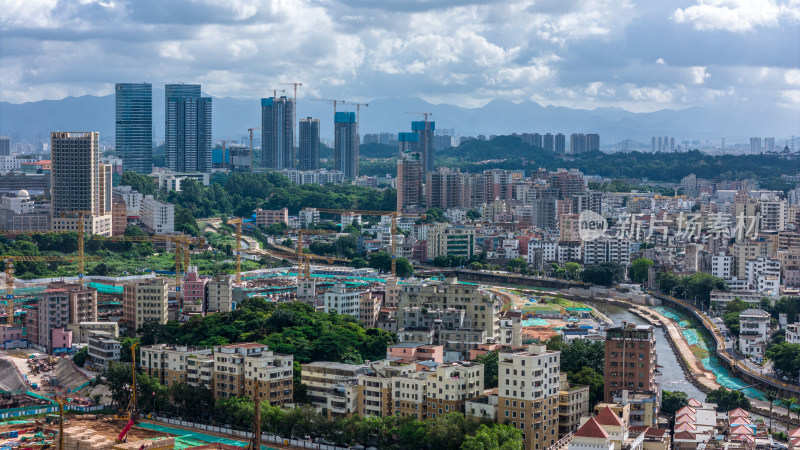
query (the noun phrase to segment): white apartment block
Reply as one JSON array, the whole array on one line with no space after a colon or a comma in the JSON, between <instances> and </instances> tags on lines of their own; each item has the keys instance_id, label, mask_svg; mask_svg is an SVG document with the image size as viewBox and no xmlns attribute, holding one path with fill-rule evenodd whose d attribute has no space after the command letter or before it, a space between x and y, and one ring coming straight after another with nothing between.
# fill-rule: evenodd
<instances>
[{"instance_id":1,"label":"white apartment block","mask_svg":"<svg viewBox=\"0 0 800 450\"><path fill-rule=\"evenodd\" d=\"M174 205L170 203L164 202L154 199L152 195L147 195L142 199L140 210L140 220L145 229L149 232L158 235L170 234L174 233Z\"/></svg>"},{"instance_id":2,"label":"white apartment block","mask_svg":"<svg viewBox=\"0 0 800 450\"><path fill-rule=\"evenodd\" d=\"M760 231L784 231L786 226L787 212L787 202L783 200L776 200L774 201L759 201L760 217Z\"/></svg>"},{"instance_id":3,"label":"white apartment block","mask_svg":"<svg viewBox=\"0 0 800 450\"><path fill-rule=\"evenodd\" d=\"M750 289L754 289L758 292L776 296L779 292L780 284L781 268L780 261L776 259L760 257L746 260L746 276L747 284Z\"/></svg>"},{"instance_id":4,"label":"white apartment block","mask_svg":"<svg viewBox=\"0 0 800 450\"><path fill-rule=\"evenodd\" d=\"M320 223L320 215L319 211L315 208L303 208L298 215L301 228L309 228L313 225Z\"/></svg>"},{"instance_id":5,"label":"white apartment block","mask_svg":"<svg viewBox=\"0 0 800 450\"><path fill-rule=\"evenodd\" d=\"M558 260L558 243L554 241L537 241L531 240L528 244L528 262L532 264L536 262L533 259L536 249L541 249L543 262L554 262Z\"/></svg>"},{"instance_id":6,"label":"white apartment block","mask_svg":"<svg viewBox=\"0 0 800 450\"><path fill-rule=\"evenodd\" d=\"M168 320L168 281L164 278L151 278L124 284L123 299L123 321L127 326L128 332L135 332L147 321L155 321L161 324L166 324Z\"/></svg>"},{"instance_id":7,"label":"white apartment block","mask_svg":"<svg viewBox=\"0 0 800 450\"><path fill-rule=\"evenodd\" d=\"M583 257L583 261L585 265L613 262L626 266L630 261L630 249L631 245L630 241L623 239L610 239L600 238L594 240L584 241Z\"/></svg>"},{"instance_id":8,"label":"white apartment block","mask_svg":"<svg viewBox=\"0 0 800 450\"><path fill-rule=\"evenodd\" d=\"M324 312L328 313L335 312L339 314L345 314L358 318L360 313L361 298L364 291L359 291L347 290L344 284L335 284L329 291L324 294Z\"/></svg>"},{"instance_id":9,"label":"white apartment block","mask_svg":"<svg viewBox=\"0 0 800 450\"><path fill-rule=\"evenodd\" d=\"M517 428L523 433L525 448L542 450L551 446L559 439L558 422L560 379L560 352L547 350L545 345L530 345L526 351L499 354L498 371L498 421Z\"/></svg>"},{"instance_id":10,"label":"white apartment block","mask_svg":"<svg viewBox=\"0 0 800 450\"><path fill-rule=\"evenodd\" d=\"M786 333L785 338L787 343L800 344L800 322L792 324L788 324L786 327Z\"/></svg>"},{"instance_id":11,"label":"white apartment block","mask_svg":"<svg viewBox=\"0 0 800 450\"><path fill-rule=\"evenodd\" d=\"M765 353L765 348L770 336L769 332L770 316L766 311L751 308L745 310L740 313L740 325L739 348L740 353L749 356L763 356Z\"/></svg>"},{"instance_id":12,"label":"white apartment block","mask_svg":"<svg viewBox=\"0 0 800 450\"><path fill-rule=\"evenodd\" d=\"M132 189L131 186L126 186L117 186L113 188L113 195L119 196L126 205L127 214L134 216L139 215L142 199L143 201L143 195L137 191Z\"/></svg>"},{"instance_id":13,"label":"white apartment block","mask_svg":"<svg viewBox=\"0 0 800 450\"><path fill-rule=\"evenodd\" d=\"M733 256L725 255L722 251L720 254L712 257L711 272L713 276L727 280L727 279L731 278L732 273L733 261Z\"/></svg>"},{"instance_id":14,"label":"white apartment block","mask_svg":"<svg viewBox=\"0 0 800 450\"><path fill-rule=\"evenodd\" d=\"M5 173L11 171L15 171L20 170L21 166L21 160L15 156L3 155L0 158L0 173Z\"/></svg>"}]
</instances>

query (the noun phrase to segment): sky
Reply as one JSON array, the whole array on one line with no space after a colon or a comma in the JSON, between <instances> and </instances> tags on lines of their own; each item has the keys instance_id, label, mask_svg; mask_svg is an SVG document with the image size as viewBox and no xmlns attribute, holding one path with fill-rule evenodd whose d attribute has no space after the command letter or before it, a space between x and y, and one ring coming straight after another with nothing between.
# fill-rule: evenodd
<instances>
[{"instance_id":1,"label":"sky","mask_svg":"<svg viewBox=\"0 0 800 450\"><path fill-rule=\"evenodd\" d=\"M800 109L800 0L262 0L0 0L0 101L18 103L71 96L112 94L115 82L200 83L205 93L218 97L261 97L275 89L293 89L281 83L300 82L298 98L332 98L359 101L378 98L419 97L431 102L477 108L496 98L578 108L618 107L637 112L715 105L738 107L775 105Z\"/></svg>"}]
</instances>

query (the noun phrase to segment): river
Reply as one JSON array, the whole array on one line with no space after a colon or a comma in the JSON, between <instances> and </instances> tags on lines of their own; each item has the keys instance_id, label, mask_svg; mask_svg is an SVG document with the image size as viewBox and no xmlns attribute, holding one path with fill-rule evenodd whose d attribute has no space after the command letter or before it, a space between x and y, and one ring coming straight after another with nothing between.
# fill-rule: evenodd
<instances>
[{"instance_id":1,"label":"river","mask_svg":"<svg viewBox=\"0 0 800 450\"><path fill-rule=\"evenodd\" d=\"M700 401L704 401L706 397L704 393L688 381L662 329L658 328L655 332L656 338L656 343L657 363L662 366L661 385L662 389L672 391L681 391L686 393L689 398L694 398ZM644 320L633 314L623 307L603 303L583 302L597 309L611 319L615 324L619 324L624 321L640 324L647 324Z\"/></svg>"}]
</instances>

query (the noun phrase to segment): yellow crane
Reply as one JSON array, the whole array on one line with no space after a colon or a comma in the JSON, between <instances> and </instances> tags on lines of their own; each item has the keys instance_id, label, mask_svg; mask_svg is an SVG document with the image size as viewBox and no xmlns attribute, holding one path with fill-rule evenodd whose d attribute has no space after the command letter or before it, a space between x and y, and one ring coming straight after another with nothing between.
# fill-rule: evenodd
<instances>
[{"instance_id":1,"label":"yellow crane","mask_svg":"<svg viewBox=\"0 0 800 450\"><path fill-rule=\"evenodd\" d=\"M190 260L189 245L205 245L205 238L185 235L165 235L143 236L95 236L91 237L96 240L111 241L140 242L173 242L175 249L175 279L178 304L181 305L181 279L180 275L181 271L181 260L183 264L184 271L188 271Z\"/></svg>"},{"instance_id":2,"label":"yellow crane","mask_svg":"<svg viewBox=\"0 0 800 450\"><path fill-rule=\"evenodd\" d=\"M339 209L315 208L320 212L347 215L361 215L384 216L389 216L391 219L391 269L392 277L396 279L396 246L397 224L397 219L400 217L414 217L423 219L427 218L425 214L418 214L394 211L383 211L361 210Z\"/></svg>"},{"instance_id":3,"label":"yellow crane","mask_svg":"<svg viewBox=\"0 0 800 450\"><path fill-rule=\"evenodd\" d=\"M94 212L87 210L76 210L74 211L67 211L60 214L61 218L74 215L77 217L78 245L79 276L81 283L84 276L84 260L85 262L84 253L85 236L84 217L87 216L91 216Z\"/></svg>"},{"instance_id":4,"label":"yellow crane","mask_svg":"<svg viewBox=\"0 0 800 450\"><path fill-rule=\"evenodd\" d=\"M288 230L289 233L294 233L295 231L298 235L298 241L296 250L298 262L298 272L297 276L298 280L308 280L311 278L310 261L313 257L303 252L304 243L303 238L307 235L314 235L333 234L337 233L336 231L326 230L296 229L294 230Z\"/></svg>"},{"instance_id":5,"label":"yellow crane","mask_svg":"<svg viewBox=\"0 0 800 450\"><path fill-rule=\"evenodd\" d=\"M68 262L76 260L77 256L61 256L57 255L51 256L40 256L0 255L0 259L5 263L6 287L6 297L8 318L7 323L13 325L14 309L14 262ZM90 256L89 260L99 260L100 258Z\"/></svg>"}]
</instances>

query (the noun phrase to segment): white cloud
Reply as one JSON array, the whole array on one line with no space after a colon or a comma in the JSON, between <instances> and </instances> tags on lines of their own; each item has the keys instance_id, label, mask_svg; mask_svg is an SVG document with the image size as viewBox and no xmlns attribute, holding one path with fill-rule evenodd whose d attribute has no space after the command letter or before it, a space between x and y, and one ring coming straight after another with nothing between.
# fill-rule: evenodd
<instances>
[{"instance_id":1,"label":"white cloud","mask_svg":"<svg viewBox=\"0 0 800 450\"><path fill-rule=\"evenodd\" d=\"M800 70L797 69L787 70L784 76L784 79L787 84L800 86Z\"/></svg>"},{"instance_id":2,"label":"white cloud","mask_svg":"<svg viewBox=\"0 0 800 450\"><path fill-rule=\"evenodd\" d=\"M666 65L666 64L663 58L658 58L655 62L656 64L661 65Z\"/></svg>"},{"instance_id":3,"label":"white cloud","mask_svg":"<svg viewBox=\"0 0 800 450\"><path fill-rule=\"evenodd\" d=\"M690 70L692 82L695 84L702 84L711 76L706 72L706 67L700 66L692 67L691 66Z\"/></svg>"},{"instance_id":4,"label":"white cloud","mask_svg":"<svg viewBox=\"0 0 800 450\"><path fill-rule=\"evenodd\" d=\"M797 19L800 15L800 4L795 0L698 0L697 4L684 9L679 8L674 11L671 18L677 23L690 23L698 30L726 30L732 32L748 32L760 27L776 27L782 17Z\"/></svg>"},{"instance_id":5,"label":"white cloud","mask_svg":"<svg viewBox=\"0 0 800 450\"><path fill-rule=\"evenodd\" d=\"M630 86L628 89L628 93L631 99L638 101L665 103L670 103L673 99L673 94L669 89L660 87L640 87Z\"/></svg>"}]
</instances>

